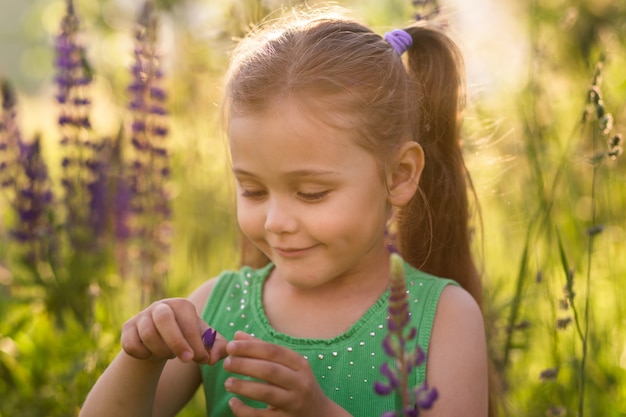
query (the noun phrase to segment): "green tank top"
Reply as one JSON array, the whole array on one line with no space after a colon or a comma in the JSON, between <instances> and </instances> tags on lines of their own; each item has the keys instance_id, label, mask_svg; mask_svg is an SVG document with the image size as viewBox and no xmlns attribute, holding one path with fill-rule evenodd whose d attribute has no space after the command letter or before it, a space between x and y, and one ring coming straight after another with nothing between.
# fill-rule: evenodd
<instances>
[{"instance_id":1,"label":"green tank top","mask_svg":"<svg viewBox=\"0 0 626 417\"><path fill-rule=\"evenodd\" d=\"M203 310L202 318L229 341L237 330L241 330L263 340L288 347L307 358L320 385L326 395L356 417L380 416L386 411L392 410L395 404L393 395L379 397L373 390L374 381L384 381L379 372L381 364L388 359L381 345L386 332L388 289L376 302L347 332L332 339L311 339L295 338L277 331L271 327L266 316L262 302L263 283L274 265L270 264L260 269L243 268L238 272L228 271L220 275ZM427 353L434 318L440 294L447 285L459 285L453 281L432 276L413 268L405 263L406 278L409 295L412 325L418 328L418 343ZM213 366L203 365L201 368L207 407L207 417L222 417L233 416L227 402L233 395L225 390L224 383L231 374L225 371L220 363ZM423 382L426 370L424 365L414 373L413 386ZM265 408L266 404L242 398L245 403L257 408Z\"/></svg>"}]
</instances>

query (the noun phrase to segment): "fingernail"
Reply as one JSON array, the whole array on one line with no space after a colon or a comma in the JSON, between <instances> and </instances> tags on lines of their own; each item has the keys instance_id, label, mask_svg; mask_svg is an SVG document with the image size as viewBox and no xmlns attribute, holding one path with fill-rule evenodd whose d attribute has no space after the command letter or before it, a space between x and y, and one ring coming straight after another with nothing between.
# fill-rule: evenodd
<instances>
[{"instance_id":1,"label":"fingernail","mask_svg":"<svg viewBox=\"0 0 626 417\"><path fill-rule=\"evenodd\" d=\"M193 352L189 351L184 351L181 356L181 360L184 362L187 362L193 359Z\"/></svg>"},{"instance_id":2,"label":"fingernail","mask_svg":"<svg viewBox=\"0 0 626 417\"><path fill-rule=\"evenodd\" d=\"M209 327L202 335L202 339L204 346L208 349L212 348L214 344L216 339L217 331Z\"/></svg>"}]
</instances>

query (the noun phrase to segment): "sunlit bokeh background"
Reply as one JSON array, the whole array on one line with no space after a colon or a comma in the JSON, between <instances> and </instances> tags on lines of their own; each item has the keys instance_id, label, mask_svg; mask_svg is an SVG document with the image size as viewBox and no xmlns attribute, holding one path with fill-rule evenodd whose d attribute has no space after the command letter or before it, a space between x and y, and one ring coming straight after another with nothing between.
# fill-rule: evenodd
<instances>
[{"instance_id":1,"label":"sunlit bokeh background","mask_svg":"<svg viewBox=\"0 0 626 417\"><path fill-rule=\"evenodd\" d=\"M491 353L505 416L626 416L626 268L626 167L624 156L606 157L607 141L626 130L626 2L612 0L444 0L442 14L466 61L468 99L464 127L465 156L480 207L476 220L476 256L484 272L486 318ZM166 287L168 296L183 296L224 269L237 267L239 259L227 149L220 123L221 82L234 39L269 12L291 3L278 0L156 0L159 20L158 48L162 56L168 98L172 176L167 185L173 208L173 234ZM96 303L94 324L86 330L70 320L59 329L37 297L25 296L12 265L10 228L14 218L5 198L0 201L0 416L75 416L87 391L118 350L121 324L142 307L135 285L111 270ZM42 149L53 179L59 176L60 154L55 97L54 40L67 4L61 0L0 0L0 78L10 80L18 95L17 117L24 138L42 134ZM75 0L81 27L81 40L94 73L91 120L97 135L113 137L129 121L126 106L133 54L133 28L143 0ZM409 23L414 9L409 0L338 1L380 33ZM613 115L613 128L603 136L593 115L582 121L594 72L603 57L601 84L604 109ZM202 416L202 398L198 395L182 415ZM569 303L564 289L568 274L575 293ZM579 401L584 380L584 402Z\"/></svg>"}]
</instances>

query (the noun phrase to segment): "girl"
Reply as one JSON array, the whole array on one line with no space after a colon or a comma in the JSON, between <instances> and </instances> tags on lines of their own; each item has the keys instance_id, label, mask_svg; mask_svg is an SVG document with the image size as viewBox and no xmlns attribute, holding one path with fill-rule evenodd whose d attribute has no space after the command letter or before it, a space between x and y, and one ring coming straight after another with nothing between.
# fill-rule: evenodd
<instances>
[{"instance_id":1,"label":"girl","mask_svg":"<svg viewBox=\"0 0 626 417\"><path fill-rule=\"evenodd\" d=\"M382 37L356 22L331 14L300 16L279 27L265 28L242 41L235 52L227 79L225 105L233 172L236 180L238 221L248 244L243 259L248 266L205 283L187 299L168 299L153 304L123 325L121 352L95 385L82 408L81 416L174 416L203 382L209 416L290 416L294 417L377 416L395 407L393 397L377 397L372 389L385 356L381 344L385 332L390 264L386 238L389 218L397 219L397 247L404 258L413 324L419 329L418 343L427 351L426 367L415 374L413 385L426 380L441 394L428 416L487 416L487 362L483 322L479 307L481 284L469 250L467 179L458 139L462 78L458 49L447 37L432 28L412 27ZM201 336L210 325L219 332L213 347L205 348Z\"/></svg>"}]
</instances>

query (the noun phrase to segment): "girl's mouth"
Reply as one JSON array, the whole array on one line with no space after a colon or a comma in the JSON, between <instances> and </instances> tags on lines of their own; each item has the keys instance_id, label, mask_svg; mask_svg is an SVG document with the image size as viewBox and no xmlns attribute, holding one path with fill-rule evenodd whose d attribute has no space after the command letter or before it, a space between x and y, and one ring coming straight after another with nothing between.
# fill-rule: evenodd
<instances>
[{"instance_id":1,"label":"girl's mouth","mask_svg":"<svg viewBox=\"0 0 626 417\"><path fill-rule=\"evenodd\" d=\"M301 248L287 247L274 247L273 249L275 253L282 257L287 258L293 258L302 256L313 249L315 245L313 246L305 247Z\"/></svg>"}]
</instances>

